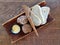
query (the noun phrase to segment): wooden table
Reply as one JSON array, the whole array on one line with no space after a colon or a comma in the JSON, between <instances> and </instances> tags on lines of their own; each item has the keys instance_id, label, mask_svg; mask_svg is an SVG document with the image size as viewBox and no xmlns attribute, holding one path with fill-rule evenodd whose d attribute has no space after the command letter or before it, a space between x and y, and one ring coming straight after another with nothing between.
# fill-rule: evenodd
<instances>
[{"instance_id":1,"label":"wooden table","mask_svg":"<svg viewBox=\"0 0 60 45\"><path fill-rule=\"evenodd\" d=\"M20 13L21 5L25 4L31 7L32 6L38 3L39 2L41 1L39 0L33 0L29 1L27 0L23 1L21 0L21 3L19 0L19 3L18 0L17 1L17 2L15 2L16 1L16 0L15 1L14 0L12 0L13 2L10 2L11 1L10 0L8 0L9 2L4 1L5 0L0 0L1 1L3 2L0 2L0 45L60 45L60 0L46 0L47 4L51 9L51 15L55 20L51 23L47 25L45 25L45 27L40 29L40 27L38 31L39 35L39 39L38 36L37 38L34 32L30 35L19 41L14 44L11 44L10 42L11 38L10 40L9 36L1 24L3 23L9 19L15 16Z\"/></svg>"}]
</instances>

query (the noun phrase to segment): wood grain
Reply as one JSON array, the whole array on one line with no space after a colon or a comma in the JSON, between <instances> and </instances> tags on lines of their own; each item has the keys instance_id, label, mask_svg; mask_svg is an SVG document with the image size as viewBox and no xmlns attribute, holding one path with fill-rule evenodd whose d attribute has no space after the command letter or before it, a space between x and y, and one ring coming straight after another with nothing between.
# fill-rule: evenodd
<instances>
[{"instance_id":1,"label":"wood grain","mask_svg":"<svg viewBox=\"0 0 60 45\"><path fill-rule=\"evenodd\" d=\"M46 0L47 2L47 7L48 5L51 9L51 15L54 19L55 17L55 21L54 21L51 23L47 25L43 28L40 29L40 27L38 31L40 37L38 39L36 36L34 33L34 32L30 35L23 39L14 44L12 44L10 43L10 39L9 36L5 30L2 26L1 24L8 20L9 19L17 15L18 14L19 14L21 7L22 4L26 4L30 6L30 7L34 5L40 1L38 0L37 0L33 2L0 2L0 45L56 45L60 45L60 0Z\"/></svg>"}]
</instances>

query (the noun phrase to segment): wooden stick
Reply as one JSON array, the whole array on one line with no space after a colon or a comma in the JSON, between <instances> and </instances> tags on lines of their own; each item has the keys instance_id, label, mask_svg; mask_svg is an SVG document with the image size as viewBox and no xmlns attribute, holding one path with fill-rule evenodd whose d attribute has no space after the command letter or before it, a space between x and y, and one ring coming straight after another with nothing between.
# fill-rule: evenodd
<instances>
[{"instance_id":1,"label":"wooden stick","mask_svg":"<svg viewBox=\"0 0 60 45\"><path fill-rule=\"evenodd\" d=\"M32 27L35 32L35 34L39 37L38 33L36 29L32 20L29 14L31 11L29 7L25 5L21 6L23 7L26 14L25 14L27 17Z\"/></svg>"}]
</instances>

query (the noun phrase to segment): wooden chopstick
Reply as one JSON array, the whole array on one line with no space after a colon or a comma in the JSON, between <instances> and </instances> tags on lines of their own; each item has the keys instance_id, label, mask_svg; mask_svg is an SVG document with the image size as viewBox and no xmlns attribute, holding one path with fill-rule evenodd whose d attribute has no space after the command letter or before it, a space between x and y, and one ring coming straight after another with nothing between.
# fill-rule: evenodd
<instances>
[{"instance_id":1,"label":"wooden chopstick","mask_svg":"<svg viewBox=\"0 0 60 45\"><path fill-rule=\"evenodd\" d=\"M22 6L26 14L25 14L27 17L35 33L38 37L39 37L38 33L32 20L29 14L31 13L29 12L32 12L28 6L24 5Z\"/></svg>"}]
</instances>

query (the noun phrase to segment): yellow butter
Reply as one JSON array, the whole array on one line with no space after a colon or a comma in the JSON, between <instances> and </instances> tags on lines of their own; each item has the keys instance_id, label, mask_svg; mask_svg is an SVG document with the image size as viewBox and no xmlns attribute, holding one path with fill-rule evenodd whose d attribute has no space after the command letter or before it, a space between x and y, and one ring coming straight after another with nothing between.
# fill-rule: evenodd
<instances>
[{"instance_id":1,"label":"yellow butter","mask_svg":"<svg viewBox=\"0 0 60 45\"><path fill-rule=\"evenodd\" d=\"M12 28L12 32L15 33L19 33L20 31L20 26L18 25L13 25Z\"/></svg>"}]
</instances>

